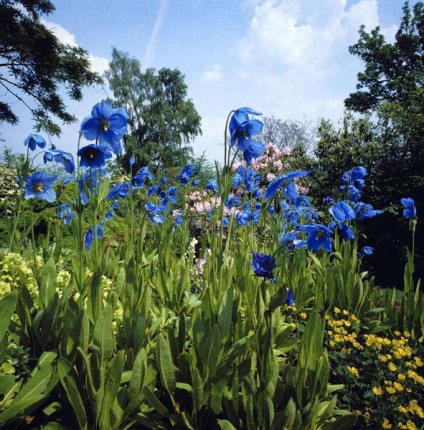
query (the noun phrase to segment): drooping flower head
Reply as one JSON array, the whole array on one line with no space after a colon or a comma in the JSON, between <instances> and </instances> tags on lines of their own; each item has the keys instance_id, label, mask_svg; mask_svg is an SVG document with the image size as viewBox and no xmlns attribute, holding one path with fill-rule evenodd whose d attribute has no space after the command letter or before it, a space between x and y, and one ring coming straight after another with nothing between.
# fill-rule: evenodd
<instances>
[{"instance_id":1,"label":"drooping flower head","mask_svg":"<svg viewBox=\"0 0 424 430\"><path fill-rule=\"evenodd\" d=\"M128 196L129 195L131 191L131 187L130 183L126 182L122 180L123 181L117 181L114 186L110 190L106 198L106 200L110 200L118 198L124 198Z\"/></svg>"},{"instance_id":2,"label":"drooping flower head","mask_svg":"<svg viewBox=\"0 0 424 430\"><path fill-rule=\"evenodd\" d=\"M343 225L346 222L351 220L355 218L355 213L352 207L344 201L340 201L331 206L329 210L330 213L338 224L341 229Z\"/></svg>"},{"instance_id":3,"label":"drooping flower head","mask_svg":"<svg viewBox=\"0 0 424 430\"><path fill-rule=\"evenodd\" d=\"M357 254L357 258L361 259L362 258L366 255L372 255L374 251L374 248L370 246L364 246Z\"/></svg>"},{"instance_id":4,"label":"drooping flower head","mask_svg":"<svg viewBox=\"0 0 424 430\"><path fill-rule=\"evenodd\" d=\"M291 289L292 288L287 288L287 295L286 304L289 306L294 306L295 304L293 292Z\"/></svg>"},{"instance_id":5,"label":"drooping flower head","mask_svg":"<svg viewBox=\"0 0 424 430\"><path fill-rule=\"evenodd\" d=\"M403 198L402 197L401 202L404 208L403 212L403 216L407 219L414 219L417 217L417 213L414 200L411 198Z\"/></svg>"},{"instance_id":6,"label":"drooping flower head","mask_svg":"<svg viewBox=\"0 0 424 430\"><path fill-rule=\"evenodd\" d=\"M191 164L187 164L182 170L178 176L180 183L184 185L187 185L189 181L194 175L194 169L196 168L196 164L190 163Z\"/></svg>"},{"instance_id":7,"label":"drooping flower head","mask_svg":"<svg viewBox=\"0 0 424 430\"><path fill-rule=\"evenodd\" d=\"M260 142L252 140L252 137L262 132L263 127L263 123L257 119L251 118L251 116L257 116L262 114L248 107L244 107L236 110L232 116L229 124L230 138L230 147L237 145L242 152L247 165L251 164L252 159L256 158L263 154L265 150L265 145Z\"/></svg>"},{"instance_id":8,"label":"drooping flower head","mask_svg":"<svg viewBox=\"0 0 424 430\"><path fill-rule=\"evenodd\" d=\"M81 134L88 140L98 140L99 143L108 145L111 151L117 155L121 154L121 145L120 140L127 131L128 116L124 109L120 108L114 110L108 101L102 101L94 106L91 113L91 116L85 118L81 125Z\"/></svg>"},{"instance_id":9,"label":"drooping flower head","mask_svg":"<svg viewBox=\"0 0 424 430\"><path fill-rule=\"evenodd\" d=\"M143 188L145 183L146 179L151 180L153 179L153 176L148 167L149 166L143 166L132 179L132 184L134 188Z\"/></svg>"},{"instance_id":10,"label":"drooping flower head","mask_svg":"<svg viewBox=\"0 0 424 430\"><path fill-rule=\"evenodd\" d=\"M54 202L56 198L56 193L52 187L58 177L57 175L51 175L46 173L42 171L37 171L25 180L25 186L24 199L39 198L45 200L49 202Z\"/></svg>"},{"instance_id":11,"label":"drooping flower head","mask_svg":"<svg viewBox=\"0 0 424 430\"><path fill-rule=\"evenodd\" d=\"M290 172L275 179L269 184L264 197L267 200L273 199L277 192L281 188L283 188L286 196L290 197L288 198L294 197L293 191L294 185L291 180L295 178L303 177L309 174L309 172L301 170L302 171L294 171Z\"/></svg>"},{"instance_id":12,"label":"drooping flower head","mask_svg":"<svg viewBox=\"0 0 424 430\"><path fill-rule=\"evenodd\" d=\"M56 208L56 212L59 218L63 219L65 225L70 225L72 224L72 220L76 218L76 214L72 211L72 209L70 205L66 203L62 203L64 204L61 204Z\"/></svg>"},{"instance_id":13,"label":"drooping flower head","mask_svg":"<svg viewBox=\"0 0 424 430\"><path fill-rule=\"evenodd\" d=\"M263 277L270 280L271 282L275 283L276 281L273 274L273 270L275 269L276 265L275 257L268 255L260 253L253 253L252 264L251 266L256 276Z\"/></svg>"},{"instance_id":14,"label":"drooping flower head","mask_svg":"<svg viewBox=\"0 0 424 430\"><path fill-rule=\"evenodd\" d=\"M87 252L88 251L90 250L92 243L94 239L94 230L92 226L90 226L84 237L84 241ZM96 233L98 239L104 236L104 224L100 222L97 226Z\"/></svg>"},{"instance_id":15,"label":"drooping flower head","mask_svg":"<svg viewBox=\"0 0 424 430\"><path fill-rule=\"evenodd\" d=\"M37 146L41 148L43 148L47 145L43 137L37 134L31 134L24 140L24 145L28 147L31 151L35 150Z\"/></svg>"},{"instance_id":16,"label":"drooping flower head","mask_svg":"<svg viewBox=\"0 0 424 430\"><path fill-rule=\"evenodd\" d=\"M100 145L90 144L81 148L76 154L81 157L80 165L86 167L93 169L98 169L106 166L106 159L112 158L112 154L109 151L109 147L106 145Z\"/></svg>"},{"instance_id":17,"label":"drooping flower head","mask_svg":"<svg viewBox=\"0 0 424 430\"><path fill-rule=\"evenodd\" d=\"M43 160L45 164L50 161L53 161L61 164L64 166L66 173L73 174L75 170L75 165L74 160L72 154L66 152L58 149L56 149L49 151L45 152L43 156Z\"/></svg>"}]
</instances>

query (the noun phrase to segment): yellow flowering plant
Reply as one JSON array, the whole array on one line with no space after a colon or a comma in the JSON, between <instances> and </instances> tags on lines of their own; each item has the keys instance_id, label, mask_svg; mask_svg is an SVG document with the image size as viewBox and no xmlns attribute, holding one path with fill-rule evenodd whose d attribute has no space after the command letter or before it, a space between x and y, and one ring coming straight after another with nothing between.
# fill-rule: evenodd
<instances>
[{"instance_id":1,"label":"yellow flowering plant","mask_svg":"<svg viewBox=\"0 0 424 430\"><path fill-rule=\"evenodd\" d=\"M415 429L424 428L424 363L422 359L424 348L410 337L410 333L397 330L370 334L365 325L352 314L336 308L326 317L326 343L332 368L331 382L345 385L345 389L340 392L339 397L344 405L357 413L358 417L357 428L384 429L396 428Z\"/></svg>"}]
</instances>

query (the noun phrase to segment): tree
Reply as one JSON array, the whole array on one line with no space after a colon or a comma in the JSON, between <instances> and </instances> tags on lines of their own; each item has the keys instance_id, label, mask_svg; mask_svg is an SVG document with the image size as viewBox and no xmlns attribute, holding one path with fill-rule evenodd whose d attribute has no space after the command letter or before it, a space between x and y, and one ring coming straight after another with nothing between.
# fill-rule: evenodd
<instances>
[{"instance_id":1,"label":"tree","mask_svg":"<svg viewBox=\"0 0 424 430\"><path fill-rule=\"evenodd\" d=\"M0 0L0 86L5 92L4 96L8 101L0 101L0 123L17 124L20 120L12 108L11 99L17 100L25 105L31 112L38 131L43 130L51 134L59 135L61 131L60 126L53 121L53 117L57 117L64 123L70 123L77 120L74 116L67 112L67 108L59 91L63 86L72 100L82 100L82 87L101 82L100 76L90 70L90 65L86 51L81 48L62 44L51 31L44 26L39 18L41 14L49 14L55 9L53 4L48 0Z\"/></svg>"},{"instance_id":2,"label":"tree","mask_svg":"<svg viewBox=\"0 0 424 430\"><path fill-rule=\"evenodd\" d=\"M359 32L360 40L348 49L351 53L360 57L365 63L365 71L358 74L357 92L351 94L345 101L346 107L354 112L375 114L380 128L384 158L381 162L385 171L398 177L402 185L409 188L409 186L418 187L416 196L421 193L424 182L422 166L424 159L424 151L422 143L424 136L424 4L420 2L416 3L412 12L407 1L403 7L403 16L393 44L386 42L378 27L367 34L363 25Z\"/></svg>"},{"instance_id":3,"label":"tree","mask_svg":"<svg viewBox=\"0 0 424 430\"><path fill-rule=\"evenodd\" d=\"M109 65L109 69L105 74L114 97L113 102L126 110L129 115L129 134L124 140L125 154L122 161L123 167L128 170L128 159L132 155L136 158L135 171L138 166L149 165L155 173L160 170L165 174L167 169L179 166L187 162L192 153L189 142L201 133L200 123L201 119L194 106L193 102L187 98L187 86L184 81L184 77L178 69L163 68L156 73L155 69L150 68L143 72L139 61L125 53L113 48L112 53L112 60Z\"/></svg>"},{"instance_id":4,"label":"tree","mask_svg":"<svg viewBox=\"0 0 424 430\"><path fill-rule=\"evenodd\" d=\"M359 31L359 41L348 49L351 53L360 57L365 63L364 71L358 74L357 90L344 101L348 111L341 130L335 130L331 124L323 123L319 130L320 140L317 147L318 167L321 188L328 192L332 183L347 169L362 163L370 173L363 195L364 201L371 203L378 209L385 209L385 213L364 223L363 232L376 251L365 263L381 285L402 287L403 273L398 263L405 255L405 248L411 244L407 221L402 218L401 197L413 197L416 203L419 217L415 246L416 260L416 274L421 277L424 272L424 243L422 215L424 211L424 172L422 167L424 163L424 61L424 6L422 2L416 3L412 11L407 1L403 8L403 16L393 43L387 43L379 28L368 33L363 25ZM361 115L355 117L353 111Z\"/></svg>"},{"instance_id":5,"label":"tree","mask_svg":"<svg viewBox=\"0 0 424 430\"><path fill-rule=\"evenodd\" d=\"M264 130L261 139L265 144L269 143L273 143L280 149L287 147L293 150L301 148L303 151L308 152L314 149L316 137L316 131L309 121L305 120L303 121L281 120L272 116L263 118L264 126Z\"/></svg>"}]
</instances>

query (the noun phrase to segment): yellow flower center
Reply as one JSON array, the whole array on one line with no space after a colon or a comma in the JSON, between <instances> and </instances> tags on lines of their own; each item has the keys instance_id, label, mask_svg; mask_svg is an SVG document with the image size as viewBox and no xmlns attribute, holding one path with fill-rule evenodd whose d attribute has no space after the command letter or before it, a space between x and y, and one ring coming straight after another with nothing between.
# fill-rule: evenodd
<instances>
[{"instance_id":1,"label":"yellow flower center","mask_svg":"<svg viewBox=\"0 0 424 430\"><path fill-rule=\"evenodd\" d=\"M99 122L99 127L102 131L106 131L109 130L110 126L110 122L105 119L101 119Z\"/></svg>"}]
</instances>

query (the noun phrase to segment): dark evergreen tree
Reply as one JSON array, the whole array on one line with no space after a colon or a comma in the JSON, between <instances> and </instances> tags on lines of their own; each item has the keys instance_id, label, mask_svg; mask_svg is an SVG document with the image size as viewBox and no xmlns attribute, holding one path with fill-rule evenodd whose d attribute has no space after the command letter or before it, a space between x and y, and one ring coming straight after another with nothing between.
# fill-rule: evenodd
<instances>
[{"instance_id":1,"label":"dark evergreen tree","mask_svg":"<svg viewBox=\"0 0 424 430\"><path fill-rule=\"evenodd\" d=\"M40 19L41 14L49 15L56 7L48 0L0 0L0 86L5 97L0 102L0 124L4 122L14 124L19 123L19 118L12 108L12 102L18 101L24 104L31 112L38 131L42 130L50 134L59 135L61 131L60 127L55 121L55 117L65 123L76 121L75 117L69 113L60 92L60 88L65 88L69 97L74 100L82 100L82 87L101 82L100 76L90 70L90 65L86 51L79 47L74 47L61 43L53 33L44 26Z\"/></svg>"}]
</instances>

